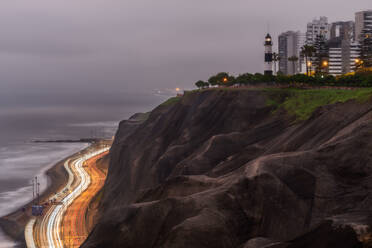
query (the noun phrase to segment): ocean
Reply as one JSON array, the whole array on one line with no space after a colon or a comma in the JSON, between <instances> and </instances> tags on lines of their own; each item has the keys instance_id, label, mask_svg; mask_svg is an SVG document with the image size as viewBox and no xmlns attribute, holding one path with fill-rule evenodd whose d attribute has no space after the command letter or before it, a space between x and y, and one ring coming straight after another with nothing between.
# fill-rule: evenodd
<instances>
[{"instance_id":1,"label":"ocean","mask_svg":"<svg viewBox=\"0 0 372 248\"><path fill-rule=\"evenodd\" d=\"M47 180L44 175L45 171L64 158L82 149L89 144L79 143L35 143L31 141L38 140L76 139L93 137L110 138L114 135L120 120L126 119L135 113L149 111L165 100L168 96L153 94L106 93L91 93L87 96L79 93L69 94L45 94L37 93L25 94L11 93L5 94L0 92L0 216L4 216L19 208L32 199L32 179L37 175L41 181L41 192L47 187ZM0 229L0 248L12 247L16 245L6 237Z\"/></svg>"}]
</instances>

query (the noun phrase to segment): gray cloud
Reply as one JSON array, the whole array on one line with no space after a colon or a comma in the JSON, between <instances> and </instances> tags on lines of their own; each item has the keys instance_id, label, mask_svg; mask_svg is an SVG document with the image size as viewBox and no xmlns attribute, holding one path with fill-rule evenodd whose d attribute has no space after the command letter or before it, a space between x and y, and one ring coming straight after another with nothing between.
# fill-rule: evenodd
<instances>
[{"instance_id":1,"label":"gray cloud","mask_svg":"<svg viewBox=\"0 0 372 248\"><path fill-rule=\"evenodd\" d=\"M156 88L189 87L196 79L206 79L210 74L220 71L227 71L235 73L262 71L262 42L269 22L271 31L274 36L285 30L304 30L307 22L320 15L327 15L331 21L352 20L356 11L371 8L370 0L359 0L355 2L335 0L324 1L318 0L308 1L280 0L232 0L228 1L214 0L136 0L78 0L74 1L48 0L1 0L0 8L0 92L15 91L48 91L63 92L88 90L93 92L105 91L122 92L127 91L146 92Z\"/></svg>"}]
</instances>

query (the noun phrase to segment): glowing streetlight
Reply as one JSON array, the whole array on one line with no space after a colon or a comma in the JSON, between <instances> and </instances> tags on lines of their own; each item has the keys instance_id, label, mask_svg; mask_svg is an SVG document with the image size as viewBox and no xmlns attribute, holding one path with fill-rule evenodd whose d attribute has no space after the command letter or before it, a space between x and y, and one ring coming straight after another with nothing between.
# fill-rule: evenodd
<instances>
[{"instance_id":1,"label":"glowing streetlight","mask_svg":"<svg viewBox=\"0 0 372 248\"><path fill-rule=\"evenodd\" d=\"M307 64L309 67L312 66L312 63L309 61Z\"/></svg>"},{"instance_id":2,"label":"glowing streetlight","mask_svg":"<svg viewBox=\"0 0 372 248\"><path fill-rule=\"evenodd\" d=\"M326 67L328 66L328 61L323 61L323 66Z\"/></svg>"},{"instance_id":3,"label":"glowing streetlight","mask_svg":"<svg viewBox=\"0 0 372 248\"><path fill-rule=\"evenodd\" d=\"M226 83L228 82L228 80L225 76L225 78L223 78L223 82Z\"/></svg>"},{"instance_id":4,"label":"glowing streetlight","mask_svg":"<svg viewBox=\"0 0 372 248\"><path fill-rule=\"evenodd\" d=\"M176 91L179 92L180 90L180 88L176 88Z\"/></svg>"},{"instance_id":5,"label":"glowing streetlight","mask_svg":"<svg viewBox=\"0 0 372 248\"><path fill-rule=\"evenodd\" d=\"M356 58L355 61L355 70L358 70L358 68L362 67L362 66L364 62L365 61L360 60L362 59Z\"/></svg>"}]
</instances>

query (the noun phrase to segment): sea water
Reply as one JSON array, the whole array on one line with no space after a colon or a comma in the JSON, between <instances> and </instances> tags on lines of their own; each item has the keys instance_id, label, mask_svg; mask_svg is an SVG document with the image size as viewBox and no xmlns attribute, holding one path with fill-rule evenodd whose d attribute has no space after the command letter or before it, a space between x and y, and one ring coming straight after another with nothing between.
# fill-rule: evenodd
<instances>
[{"instance_id":1,"label":"sea water","mask_svg":"<svg viewBox=\"0 0 372 248\"><path fill-rule=\"evenodd\" d=\"M18 209L32 199L32 179L37 175L39 179L41 192L49 185L44 173L57 162L77 152L88 145L83 143L35 143L34 140L58 140L88 138L93 137L110 138L114 135L120 120L128 118L134 113L149 111L158 104L162 102L167 97L148 94L119 94L107 96L100 94L88 98L76 99L70 96L49 96L45 98L35 95L23 97L8 94L2 96L0 91L0 216L4 216ZM0 230L0 248L7 247L13 247L14 243Z\"/></svg>"}]
</instances>

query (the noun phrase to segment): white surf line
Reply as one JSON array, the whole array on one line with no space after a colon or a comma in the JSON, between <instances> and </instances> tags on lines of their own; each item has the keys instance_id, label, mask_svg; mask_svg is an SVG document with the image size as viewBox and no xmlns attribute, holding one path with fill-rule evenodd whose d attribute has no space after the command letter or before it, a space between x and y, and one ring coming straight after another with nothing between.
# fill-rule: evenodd
<instances>
[{"instance_id":1,"label":"white surf line","mask_svg":"<svg viewBox=\"0 0 372 248\"><path fill-rule=\"evenodd\" d=\"M25 228L25 236L26 244L27 248L37 248L35 243L34 240L33 235L33 231L36 220L35 218L31 218L29 222L27 224Z\"/></svg>"},{"instance_id":2,"label":"white surf line","mask_svg":"<svg viewBox=\"0 0 372 248\"><path fill-rule=\"evenodd\" d=\"M60 236L60 227L65 213L67 208L81 193L87 189L90 184L91 180L89 174L85 171L83 167L83 163L87 160L97 155L107 151L110 148L104 148L93 153L86 155L72 163L76 170L79 174L81 181L79 185L68 195L62 200L63 205L58 205L53 211L49 219L48 223L47 234L49 246L51 248L63 248L63 243Z\"/></svg>"}]
</instances>

